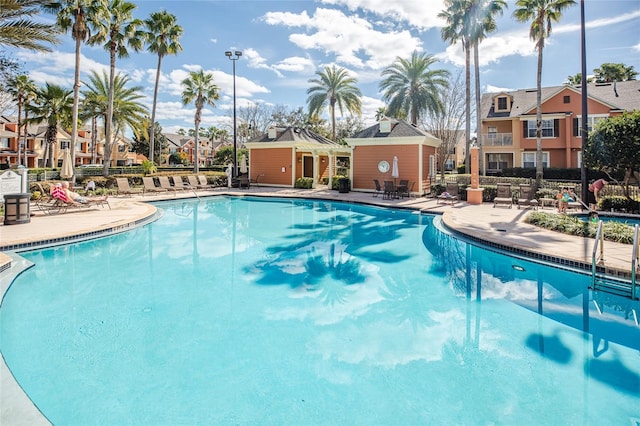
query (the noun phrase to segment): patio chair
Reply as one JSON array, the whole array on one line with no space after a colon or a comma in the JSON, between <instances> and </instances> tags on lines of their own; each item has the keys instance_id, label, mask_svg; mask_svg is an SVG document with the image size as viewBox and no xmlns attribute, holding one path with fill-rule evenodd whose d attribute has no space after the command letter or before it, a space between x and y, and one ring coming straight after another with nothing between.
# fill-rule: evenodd
<instances>
[{"instance_id":1,"label":"patio chair","mask_svg":"<svg viewBox=\"0 0 640 426\"><path fill-rule=\"evenodd\" d=\"M134 188L130 187L129 182L127 178L116 178L117 188L117 195L129 195L140 194L144 192L143 188Z\"/></svg>"},{"instance_id":2,"label":"patio chair","mask_svg":"<svg viewBox=\"0 0 640 426\"><path fill-rule=\"evenodd\" d=\"M259 183L260 179L265 177L265 174L258 174L255 178L250 180L250 184L252 184L256 186L257 187L259 187Z\"/></svg>"},{"instance_id":3,"label":"patio chair","mask_svg":"<svg viewBox=\"0 0 640 426\"><path fill-rule=\"evenodd\" d=\"M216 188L216 185L210 184L209 184L206 176L202 175L198 175L197 178L198 178L199 186L202 189L207 189L212 190Z\"/></svg>"},{"instance_id":4,"label":"patio chair","mask_svg":"<svg viewBox=\"0 0 640 426\"><path fill-rule=\"evenodd\" d=\"M239 176L233 180L233 184L232 186L242 189L243 188L249 189L250 187L250 182L249 178L245 175L241 175L243 176Z\"/></svg>"},{"instance_id":5,"label":"patio chair","mask_svg":"<svg viewBox=\"0 0 640 426\"><path fill-rule=\"evenodd\" d=\"M375 191L373 195L373 197L377 197L380 193L384 193L383 192L382 188L378 179L374 179Z\"/></svg>"},{"instance_id":6,"label":"patio chair","mask_svg":"<svg viewBox=\"0 0 640 426\"><path fill-rule=\"evenodd\" d=\"M383 199L389 199L396 198L396 189L393 181L384 181L384 184Z\"/></svg>"},{"instance_id":7,"label":"patio chair","mask_svg":"<svg viewBox=\"0 0 640 426\"><path fill-rule=\"evenodd\" d=\"M495 208L498 205L508 205L509 208L512 208L513 202L513 197L511 189L511 184L507 183L497 183L497 194L493 201L494 203L493 207Z\"/></svg>"},{"instance_id":8,"label":"patio chair","mask_svg":"<svg viewBox=\"0 0 640 426\"><path fill-rule=\"evenodd\" d=\"M163 192L167 192L167 189L156 186L153 177L147 176L148 177L143 177L144 191L147 192L153 192L158 193Z\"/></svg>"},{"instance_id":9,"label":"patio chair","mask_svg":"<svg viewBox=\"0 0 640 426\"><path fill-rule=\"evenodd\" d=\"M182 176L172 176L172 178L174 185L173 185L176 190L188 190L192 189L189 185L184 183Z\"/></svg>"},{"instance_id":10,"label":"patio chair","mask_svg":"<svg viewBox=\"0 0 640 426\"><path fill-rule=\"evenodd\" d=\"M172 191L174 194L180 189L178 189L171 185L171 184L168 177L166 176L159 176L158 179L161 188L162 188L168 191Z\"/></svg>"},{"instance_id":11,"label":"patio chair","mask_svg":"<svg viewBox=\"0 0 640 426\"><path fill-rule=\"evenodd\" d=\"M409 197L408 196L408 184L409 184L408 180L400 180L397 188L398 196L399 198L403 198L405 196Z\"/></svg>"},{"instance_id":12,"label":"patio chair","mask_svg":"<svg viewBox=\"0 0 640 426\"><path fill-rule=\"evenodd\" d=\"M517 203L518 205L518 210L522 207L531 207L536 211L538 207L538 201L535 197L535 190L531 185L527 184L519 184L519 195Z\"/></svg>"},{"instance_id":13,"label":"patio chair","mask_svg":"<svg viewBox=\"0 0 640 426\"><path fill-rule=\"evenodd\" d=\"M445 203L450 201L453 206L459 199L459 184L456 182L446 182L446 191L437 197L436 204L439 204L441 201Z\"/></svg>"}]
</instances>

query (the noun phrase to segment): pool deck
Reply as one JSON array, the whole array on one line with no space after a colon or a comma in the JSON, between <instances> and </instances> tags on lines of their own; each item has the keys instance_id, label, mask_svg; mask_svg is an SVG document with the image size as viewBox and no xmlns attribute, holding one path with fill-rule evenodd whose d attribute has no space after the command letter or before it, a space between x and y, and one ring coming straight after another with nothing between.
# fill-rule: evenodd
<instances>
[{"instance_id":1,"label":"pool deck","mask_svg":"<svg viewBox=\"0 0 640 426\"><path fill-rule=\"evenodd\" d=\"M410 198L384 200L381 195L373 198L372 193L358 192L341 193L323 188L309 190L263 186L246 189L231 189L223 188L210 191L197 191L197 195L202 198L225 195L245 195L273 197L319 199L360 203L388 207L395 207L442 215L444 224L454 232L500 249L507 249L526 257L583 268L590 266L594 243L593 239L571 236L539 228L525 223L524 219L531 209L508 208L500 206L493 208L493 204L470 205L464 202L442 204L431 198ZM45 215L32 205L33 216L28 224L0 225L0 298L4 295L11 281L11 253L42 245L52 245L124 231L138 225L154 219L157 209L145 201L156 201L168 199L191 198L195 196L193 191L186 191L176 194L158 194L142 196L113 197L109 199L111 209L98 207L73 209L66 213L57 215ZM35 425L49 425L47 421L15 382L3 359L0 359L0 424L4 426ZM632 246L604 241L604 261L599 265L614 275L630 274L632 261ZM550 213L555 209L545 209Z\"/></svg>"}]
</instances>

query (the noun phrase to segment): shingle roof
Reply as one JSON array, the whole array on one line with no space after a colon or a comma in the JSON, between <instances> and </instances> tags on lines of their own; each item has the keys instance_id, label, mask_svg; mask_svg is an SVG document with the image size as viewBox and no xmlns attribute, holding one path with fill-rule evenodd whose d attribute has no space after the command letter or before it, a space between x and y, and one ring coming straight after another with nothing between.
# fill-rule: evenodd
<instances>
[{"instance_id":1,"label":"shingle roof","mask_svg":"<svg viewBox=\"0 0 640 426\"><path fill-rule=\"evenodd\" d=\"M522 90L494 93L489 93L483 94L481 101L482 118L519 117L517 116L528 114L535 110L537 93L536 89L523 89ZM640 81L636 80L613 83L589 83L587 86L587 93L588 97L606 104L610 106L612 110L623 110L630 111L640 109ZM501 93L512 97L513 101L509 112L503 112L498 113L494 112L493 98ZM542 87L542 102L564 89L568 88L576 93L581 94L581 87L567 86Z\"/></svg>"},{"instance_id":2,"label":"shingle roof","mask_svg":"<svg viewBox=\"0 0 640 426\"><path fill-rule=\"evenodd\" d=\"M391 131L388 133L380 133L380 125L377 123L361 131L349 139L385 138L411 137L418 136L428 136L433 137L428 133L402 120L390 118L389 119L391 126Z\"/></svg>"},{"instance_id":3,"label":"shingle roof","mask_svg":"<svg viewBox=\"0 0 640 426\"><path fill-rule=\"evenodd\" d=\"M325 145L341 145L314 132L307 129L294 127L288 127L283 129L278 129L275 138L270 138L268 133L262 135L257 138L248 142L282 142L305 143L309 143Z\"/></svg>"}]
</instances>

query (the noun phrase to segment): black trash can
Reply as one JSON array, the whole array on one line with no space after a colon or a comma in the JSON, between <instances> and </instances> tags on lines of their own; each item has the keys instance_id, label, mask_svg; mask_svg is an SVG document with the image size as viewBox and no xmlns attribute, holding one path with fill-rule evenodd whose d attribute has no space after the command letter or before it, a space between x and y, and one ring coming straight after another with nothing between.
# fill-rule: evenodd
<instances>
[{"instance_id":1,"label":"black trash can","mask_svg":"<svg viewBox=\"0 0 640 426\"><path fill-rule=\"evenodd\" d=\"M350 182L348 178L340 178L338 184L339 193L348 193L350 189Z\"/></svg>"},{"instance_id":2,"label":"black trash can","mask_svg":"<svg viewBox=\"0 0 640 426\"><path fill-rule=\"evenodd\" d=\"M17 193L13 194L4 194L4 224L7 225L30 223L30 193Z\"/></svg>"}]
</instances>

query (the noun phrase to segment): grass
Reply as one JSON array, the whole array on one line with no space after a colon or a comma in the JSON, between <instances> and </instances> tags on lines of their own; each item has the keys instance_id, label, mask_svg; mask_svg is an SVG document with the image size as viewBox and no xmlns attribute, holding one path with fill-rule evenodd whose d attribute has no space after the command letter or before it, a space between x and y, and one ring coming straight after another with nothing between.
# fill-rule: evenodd
<instances>
[{"instance_id":1,"label":"grass","mask_svg":"<svg viewBox=\"0 0 640 426\"><path fill-rule=\"evenodd\" d=\"M561 215L542 212L532 212L526 217L525 221L530 224L554 231L566 234L590 238L595 238L597 230L597 223L590 222L581 220L577 217L569 215ZM623 223L611 221L603 222L603 232L605 240L615 242L626 244L633 244L634 228Z\"/></svg>"}]
</instances>

